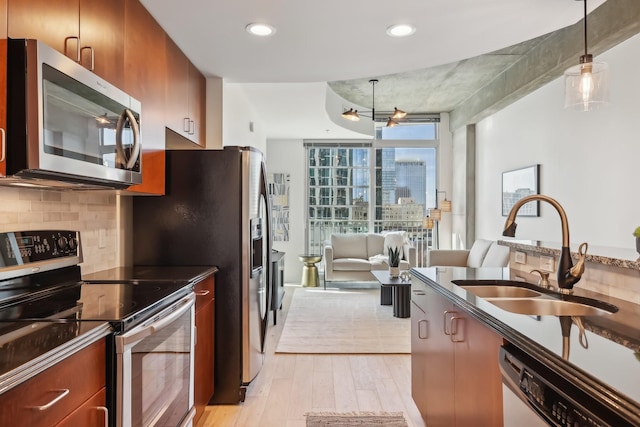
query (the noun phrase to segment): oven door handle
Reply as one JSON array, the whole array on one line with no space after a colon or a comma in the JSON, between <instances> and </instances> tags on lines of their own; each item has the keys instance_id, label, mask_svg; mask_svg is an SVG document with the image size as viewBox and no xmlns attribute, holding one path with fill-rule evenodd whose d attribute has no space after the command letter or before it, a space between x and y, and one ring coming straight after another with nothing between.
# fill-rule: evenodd
<instances>
[{"instance_id":1,"label":"oven door handle","mask_svg":"<svg viewBox=\"0 0 640 427\"><path fill-rule=\"evenodd\" d=\"M195 294L192 292L176 304L176 308L168 315L148 325L142 325L132 330L128 333L121 335L116 338L116 350L119 354L125 352L125 347L155 333L172 323L190 309L194 305L195 299Z\"/></svg>"}]
</instances>

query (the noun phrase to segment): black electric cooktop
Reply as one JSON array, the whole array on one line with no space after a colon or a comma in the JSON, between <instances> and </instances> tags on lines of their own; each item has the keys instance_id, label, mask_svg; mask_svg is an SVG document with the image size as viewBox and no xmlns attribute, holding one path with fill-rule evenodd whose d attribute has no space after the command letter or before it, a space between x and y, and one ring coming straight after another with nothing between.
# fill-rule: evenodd
<instances>
[{"instance_id":1,"label":"black electric cooktop","mask_svg":"<svg viewBox=\"0 0 640 427\"><path fill-rule=\"evenodd\" d=\"M188 280L169 277L151 277L142 275L140 280L130 277L99 277L92 281L82 279L79 265L82 261L79 233L70 231L34 231L0 233L0 376L23 363L60 345L105 322L109 322L116 333L128 330L147 319L192 291Z\"/></svg>"}]
</instances>

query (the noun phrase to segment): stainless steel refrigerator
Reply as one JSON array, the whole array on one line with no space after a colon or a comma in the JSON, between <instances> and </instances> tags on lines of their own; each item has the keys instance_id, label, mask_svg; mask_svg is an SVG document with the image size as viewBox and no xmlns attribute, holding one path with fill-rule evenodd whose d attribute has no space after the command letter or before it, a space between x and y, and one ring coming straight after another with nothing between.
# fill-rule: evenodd
<instances>
[{"instance_id":1,"label":"stainless steel refrigerator","mask_svg":"<svg viewBox=\"0 0 640 427\"><path fill-rule=\"evenodd\" d=\"M134 260L135 265L216 265L219 269L216 279L215 300L215 339L214 394L209 403L222 404L236 404L244 400L246 387L257 375L263 363L269 301L271 239L266 173L262 152L249 147L228 146L221 150L167 150L166 155L166 196L136 197L133 202Z\"/></svg>"}]
</instances>

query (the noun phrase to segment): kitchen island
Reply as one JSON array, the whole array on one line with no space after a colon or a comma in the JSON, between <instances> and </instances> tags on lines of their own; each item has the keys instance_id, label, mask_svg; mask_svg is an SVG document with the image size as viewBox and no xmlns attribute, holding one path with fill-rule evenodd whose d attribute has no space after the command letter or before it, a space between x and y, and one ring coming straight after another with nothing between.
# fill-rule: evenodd
<instances>
[{"instance_id":1,"label":"kitchen island","mask_svg":"<svg viewBox=\"0 0 640 427\"><path fill-rule=\"evenodd\" d=\"M575 287L575 295L593 298L615 305L620 309L616 312L593 316L581 316L578 321L584 326L582 337L577 323L570 321L569 334L566 325L563 329L560 316L536 316L517 314L501 309L487 300L479 297L451 282L455 280L515 280L510 269L476 269L454 268L420 268L410 270L414 278L412 286L412 310L416 310L416 301L425 294L446 299L454 308L488 329L488 335L496 335L524 352L564 378L570 378L572 383L608 408L613 410L630 425L640 425L640 388L637 383L640 376L639 352L640 348L640 309L638 305ZM421 326L419 317L415 319L420 338L431 338L439 328L425 320ZM479 394L484 392L486 384L475 385ZM475 394L474 388L465 389L467 394ZM465 340L467 335L450 341ZM497 349L492 349L495 355L498 363ZM466 321L462 328L469 328ZM437 315L442 319L442 311ZM425 324L429 330L424 331Z\"/></svg>"}]
</instances>

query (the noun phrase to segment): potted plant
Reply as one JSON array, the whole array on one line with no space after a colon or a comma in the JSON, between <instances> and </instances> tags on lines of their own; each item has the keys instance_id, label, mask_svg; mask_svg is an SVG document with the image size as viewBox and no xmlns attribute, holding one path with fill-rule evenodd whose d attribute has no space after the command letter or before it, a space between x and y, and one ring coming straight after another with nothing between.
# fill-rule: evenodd
<instances>
[{"instance_id":1,"label":"potted plant","mask_svg":"<svg viewBox=\"0 0 640 427\"><path fill-rule=\"evenodd\" d=\"M634 230L633 234L636 238L636 249L639 254L640 254L640 226L639 226Z\"/></svg>"},{"instance_id":2,"label":"potted plant","mask_svg":"<svg viewBox=\"0 0 640 427\"><path fill-rule=\"evenodd\" d=\"M389 261L389 273L391 278L395 278L399 277L400 252L398 247L388 247Z\"/></svg>"}]
</instances>

